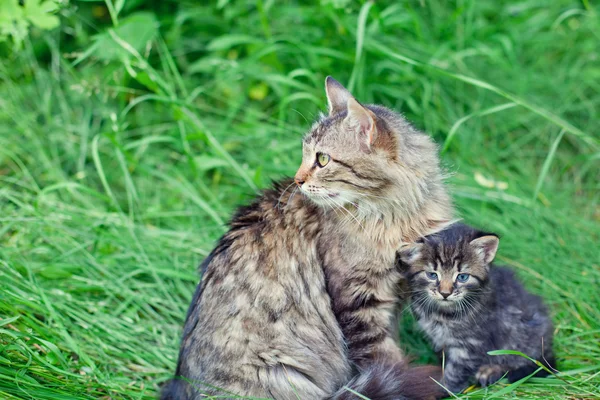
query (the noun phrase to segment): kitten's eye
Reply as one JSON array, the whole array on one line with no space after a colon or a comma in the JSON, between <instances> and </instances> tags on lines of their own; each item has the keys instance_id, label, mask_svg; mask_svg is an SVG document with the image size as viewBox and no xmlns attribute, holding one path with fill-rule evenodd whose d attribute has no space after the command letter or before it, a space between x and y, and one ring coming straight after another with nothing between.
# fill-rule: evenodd
<instances>
[{"instance_id":1,"label":"kitten's eye","mask_svg":"<svg viewBox=\"0 0 600 400\"><path fill-rule=\"evenodd\" d=\"M466 282L469 278L470 275L465 273L461 273L463 274L459 274L456 279L458 282L462 282L462 283Z\"/></svg>"},{"instance_id":2,"label":"kitten's eye","mask_svg":"<svg viewBox=\"0 0 600 400\"><path fill-rule=\"evenodd\" d=\"M438 276L437 273L433 272L426 272L427 279L428 278L432 280L437 280Z\"/></svg>"},{"instance_id":3,"label":"kitten's eye","mask_svg":"<svg viewBox=\"0 0 600 400\"><path fill-rule=\"evenodd\" d=\"M328 154L322 153L317 153L317 163L321 168L326 166L329 162L330 161L330 157Z\"/></svg>"}]
</instances>

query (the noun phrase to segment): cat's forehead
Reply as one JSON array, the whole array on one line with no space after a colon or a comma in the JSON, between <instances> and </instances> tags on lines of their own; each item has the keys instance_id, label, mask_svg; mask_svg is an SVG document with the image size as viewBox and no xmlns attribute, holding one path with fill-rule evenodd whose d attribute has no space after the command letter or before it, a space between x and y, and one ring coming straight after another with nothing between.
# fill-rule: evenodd
<instances>
[{"instance_id":1,"label":"cat's forehead","mask_svg":"<svg viewBox=\"0 0 600 400\"><path fill-rule=\"evenodd\" d=\"M308 147L315 148L342 148L345 146L350 146L355 140L354 135L350 135L343 123L345 113L341 113L334 116L325 116L321 114L318 120L313 124L308 132L304 137L303 144Z\"/></svg>"},{"instance_id":2,"label":"cat's forehead","mask_svg":"<svg viewBox=\"0 0 600 400\"><path fill-rule=\"evenodd\" d=\"M470 252L467 246L465 246L463 241L456 240L451 242L445 241L428 241L425 245L425 254L429 261L435 261L439 263L443 266L452 266L456 260L461 261L470 257Z\"/></svg>"}]
</instances>

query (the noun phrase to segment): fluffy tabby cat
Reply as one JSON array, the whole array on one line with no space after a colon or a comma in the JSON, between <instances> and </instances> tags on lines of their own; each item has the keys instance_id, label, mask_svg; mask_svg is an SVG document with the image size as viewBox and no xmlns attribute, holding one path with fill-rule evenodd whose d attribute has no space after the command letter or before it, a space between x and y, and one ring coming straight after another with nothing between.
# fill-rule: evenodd
<instances>
[{"instance_id":1,"label":"fluffy tabby cat","mask_svg":"<svg viewBox=\"0 0 600 400\"><path fill-rule=\"evenodd\" d=\"M328 78L325 83L330 112L313 125L303 141L303 160L293 182L287 181L277 184L249 206L240 208L231 221L231 227L202 265L203 276L192 301L185 324L176 376L163 391L163 399L201 399L204 393L226 396L230 394L281 399L348 399L357 397L346 390L345 385L375 400L424 399L438 396L441 388L429 378L439 373L434 367L409 368L393 337L392 320L401 275L395 267L395 254L400 245L437 230L451 219L452 207L443 185L436 147L429 137L417 131L398 115L381 106L361 105L338 81Z\"/></svg>"},{"instance_id":2,"label":"fluffy tabby cat","mask_svg":"<svg viewBox=\"0 0 600 400\"><path fill-rule=\"evenodd\" d=\"M463 224L455 224L441 232L427 237L404 248L400 253L401 267L408 278L412 294L412 309L422 329L432 342L436 351L443 352L445 357L444 385L453 392L460 392L466 387L473 375L482 386L492 384L506 374L511 382L533 373L538 367L533 362L516 355L491 356L486 353L492 350L517 350L553 368L555 363L552 348L552 324L545 306L539 297L527 292L509 269L492 265L500 240L496 235L482 232Z\"/></svg>"}]
</instances>

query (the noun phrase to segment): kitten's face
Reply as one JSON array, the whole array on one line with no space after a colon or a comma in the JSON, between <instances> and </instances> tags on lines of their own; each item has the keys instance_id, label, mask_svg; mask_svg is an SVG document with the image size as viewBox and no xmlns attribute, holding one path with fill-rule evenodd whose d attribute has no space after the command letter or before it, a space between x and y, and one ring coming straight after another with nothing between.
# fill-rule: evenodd
<instances>
[{"instance_id":1,"label":"kitten's face","mask_svg":"<svg viewBox=\"0 0 600 400\"><path fill-rule=\"evenodd\" d=\"M467 308L471 300L476 298L486 285L488 280L489 266L495 255L498 245L498 237L489 235L470 240L466 238L460 238L449 243L435 236L424 238L422 243L412 244L401 250L400 257L406 269L404 274L408 277L414 303L426 307L454 310Z\"/></svg>"}]
</instances>

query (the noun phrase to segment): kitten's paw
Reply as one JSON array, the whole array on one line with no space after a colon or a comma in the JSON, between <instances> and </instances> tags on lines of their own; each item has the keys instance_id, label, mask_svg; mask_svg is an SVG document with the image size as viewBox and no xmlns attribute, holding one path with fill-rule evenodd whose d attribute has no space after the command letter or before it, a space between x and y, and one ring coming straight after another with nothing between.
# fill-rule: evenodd
<instances>
[{"instance_id":1,"label":"kitten's paw","mask_svg":"<svg viewBox=\"0 0 600 400\"><path fill-rule=\"evenodd\" d=\"M482 365L476 374L476 378L482 387L488 386L496 382L501 379L506 372L506 369L499 365Z\"/></svg>"}]
</instances>

